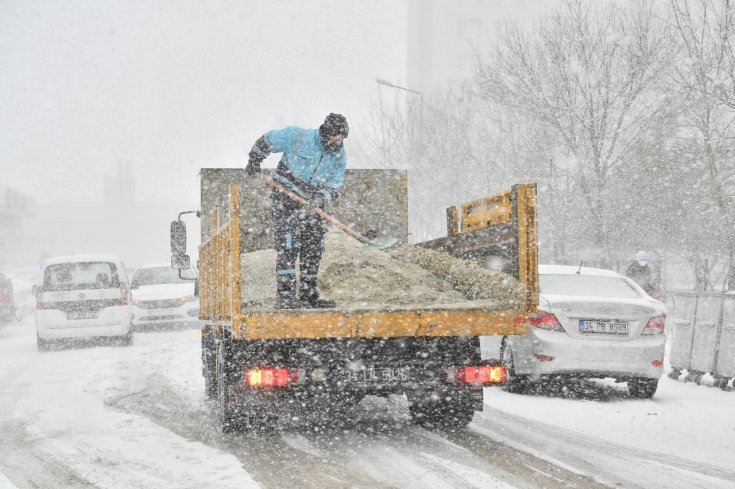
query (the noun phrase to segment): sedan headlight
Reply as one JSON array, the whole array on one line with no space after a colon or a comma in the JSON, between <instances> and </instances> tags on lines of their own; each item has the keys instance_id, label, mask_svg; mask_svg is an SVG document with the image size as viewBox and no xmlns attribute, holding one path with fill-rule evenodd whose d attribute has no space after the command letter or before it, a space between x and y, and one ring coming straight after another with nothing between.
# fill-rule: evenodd
<instances>
[{"instance_id":1,"label":"sedan headlight","mask_svg":"<svg viewBox=\"0 0 735 489\"><path fill-rule=\"evenodd\" d=\"M199 299L198 298L198 297L194 295L188 295L190 296L185 296L178 299L183 303L190 302L194 302Z\"/></svg>"}]
</instances>

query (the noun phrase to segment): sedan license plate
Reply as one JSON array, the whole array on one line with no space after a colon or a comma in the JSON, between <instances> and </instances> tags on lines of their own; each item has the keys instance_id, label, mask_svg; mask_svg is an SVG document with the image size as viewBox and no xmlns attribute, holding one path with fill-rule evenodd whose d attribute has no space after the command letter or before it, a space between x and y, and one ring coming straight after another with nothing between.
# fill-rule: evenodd
<instances>
[{"instance_id":1,"label":"sedan license plate","mask_svg":"<svg viewBox=\"0 0 735 489\"><path fill-rule=\"evenodd\" d=\"M347 382L366 383L384 384L391 383L408 381L410 378L410 367L399 367L395 368L385 367L369 367L357 370L345 369L345 379Z\"/></svg>"},{"instance_id":2,"label":"sedan license plate","mask_svg":"<svg viewBox=\"0 0 735 489\"><path fill-rule=\"evenodd\" d=\"M579 320L579 329L582 334L597 334L620 335L628 335L628 323L623 321L607 320Z\"/></svg>"},{"instance_id":3,"label":"sedan license plate","mask_svg":"<svg viewBox=\"0 0 735 489\"><path fill-rule=\"evenodd\" d=\"M98 316L98 310L72 310L67 312L67 318L71 320L80 319L96 319Z\"/></svg>"}]
</instances>

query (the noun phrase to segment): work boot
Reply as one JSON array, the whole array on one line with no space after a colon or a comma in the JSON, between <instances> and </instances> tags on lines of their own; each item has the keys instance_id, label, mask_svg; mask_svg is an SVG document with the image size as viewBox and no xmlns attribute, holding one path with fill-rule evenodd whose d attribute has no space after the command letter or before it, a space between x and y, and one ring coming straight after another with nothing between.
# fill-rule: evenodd
<instances>
[{"instance_id":1,"label":"work boot","mask_svg":"<svg viewBox=\"0 0 735 489\"><path fill-rule=\"evenodd\" d=\"M296 282L295 275L285 274L281 274L277 276L277 286L275 306L276 309L295 309L300 307L299 302L296 297L295 291L296 287Z\"/></svg>"},{"instance_id":2,"label":"work boot","mask_svg":"<svg viewBox=\"0 0 735 489\"><path fill-rule=\"evenodd\" d=\"M302 281L299 293L299 302L303 308L307 308L324 309L337 307L335 301L323 298L321 298L315 286L315 283L311 280L306 281Z\"/></svg>"},{"instance_id":3,"label":"work boot","mask_svg":"<svg viewBox=\"0 0 735 489\"><path fill-rule=\"evenodd\" d=\"M336 302L333 300L321 298L317 295L316 298L313 296L300 298L299 302L301 307L305 308L324 309L336 308Z\"/></svg>"},{"instance_id":4,"label":"work boot","mask_svg":"<svg viewBox=\"0 0 735 489\"><path fill-rule=\"evenodd\" d=\"M296 300L293 296L289 296L277 295L274 307L276 309L297 309L303 307L300 302Z\"/></svg>"}]
</instances>

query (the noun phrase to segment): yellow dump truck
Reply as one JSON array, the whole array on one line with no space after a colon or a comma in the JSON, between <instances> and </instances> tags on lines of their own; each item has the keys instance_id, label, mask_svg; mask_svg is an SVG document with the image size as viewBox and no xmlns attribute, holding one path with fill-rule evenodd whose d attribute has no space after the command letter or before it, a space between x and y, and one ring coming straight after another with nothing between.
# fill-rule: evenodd
<instances>
[{"instance_id":1,"label":"yellow dump truck","mask_svg":"<svg viewBox=\"0 0 735 489\"><path fill-rule=\"evenodd\" d=\"M308 309L279 310L249 307L243 292L248 270L241 270L241 254L272 248L269 192L259 178L248 178L242 169L201 169L201 243L198 254L202 360L206 396L217 400L220 425L224 432L273 429L281 416L308 418L316 413L327 420L344 415L366 395L406 395L413 420L426 426L459 427L469 424L475 411L483 410L483 386L505 382L505 367L481 358L479 336L525 334L527 313L537 310L538 290L534 184L518 184L508 191L447 209L448 236L419 245L489 265L500 266L526 286L526 300L515 309L500 310L471 307L432 308ZM397 237L403 243L408 241L407 173L396 170L347 170L345 189L334 215L364 231ZM189 260L185 254L185 226L175 220L172 224L172 267L187 268Z\"/></svg>"}]
</instances>

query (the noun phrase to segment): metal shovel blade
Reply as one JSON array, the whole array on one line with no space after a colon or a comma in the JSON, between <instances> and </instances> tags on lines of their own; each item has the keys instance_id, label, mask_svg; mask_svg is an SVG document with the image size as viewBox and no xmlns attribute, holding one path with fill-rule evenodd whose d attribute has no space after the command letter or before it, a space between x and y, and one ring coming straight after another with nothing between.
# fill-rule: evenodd
<instances>
[{"instance_id":1,"label":"metal shovel blade","mask_svg":"<svg viewBox=\"0 0 735 489\"><path fill-rule=\"evenodd\" d=\"M382 236L365 242L364 243L367 247L381 249L390 247L394 245L398 242L397 238L390 236Z\"/></svg>"}]
</instances>

